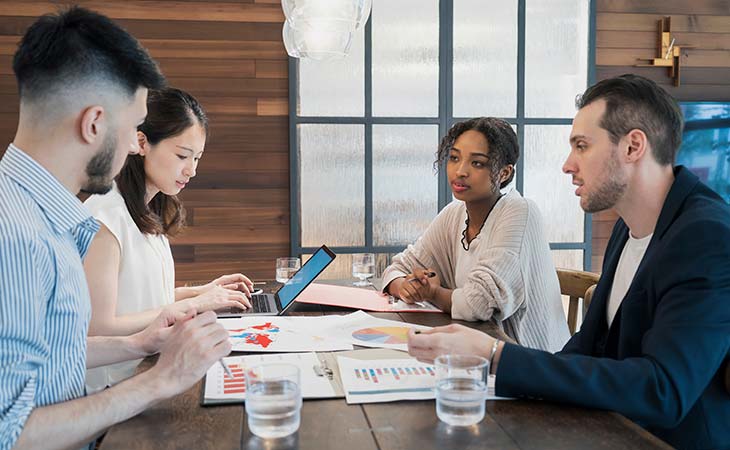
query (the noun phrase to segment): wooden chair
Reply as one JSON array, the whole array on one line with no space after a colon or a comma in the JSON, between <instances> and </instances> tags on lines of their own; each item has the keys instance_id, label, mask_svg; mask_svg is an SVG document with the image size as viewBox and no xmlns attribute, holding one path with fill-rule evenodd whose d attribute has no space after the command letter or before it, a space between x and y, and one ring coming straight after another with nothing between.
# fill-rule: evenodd
<instances>
[{"instance_id":1,"label":"wooden chair","mask_svg":"<svg viewBox=\"0 0 730 450\"><path fill-rule=\"evenodd\" d=\"M575 333L577 325L577 321L580 299L583 298L583 316L587 310L597 283L599 279L599 274L589 272L564 269L557 269L557 273L560 286L561 294L569 296L568 324L571 335Z\"/></svg>"}]
</instances>

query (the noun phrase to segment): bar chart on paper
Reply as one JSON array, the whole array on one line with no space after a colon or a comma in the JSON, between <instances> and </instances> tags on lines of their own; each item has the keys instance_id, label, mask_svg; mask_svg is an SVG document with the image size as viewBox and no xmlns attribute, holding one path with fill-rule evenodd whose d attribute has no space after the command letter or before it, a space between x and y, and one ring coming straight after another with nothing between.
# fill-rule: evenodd
<instances>
[{"instance_id":1,"label":"bar chart on paper","mask_svg":"<svg viewBox=\"0 0 730 450\"><path fill-rule=\"evenodd\" d=\"M338 357L338 363L342 382L346 397L347 403L367 403L403 400L430 399L434 398L435 376L434 366L418 362L414 359L399 359L361 360L344 357Z\"/></svg>"},{"instance_id":2,"label":"bar chart on paper","mask_svg":"<svg viewBox=\"0 0 730 450\"><path fill-rule=\"evenodd\" d=\"M335 390L329 379L323 376L319 376L315 368L321 365L315 353L278 353L228 357L224 358L234 377L227 377L221 364L215 363L208 371L205 378L204 397L204 403L212 404L229 401L241 401L245 400L246 390L245 379L247 368L262 364L288 364L297 366L300 370L302 397L307 398L330 398L335 396ZM253 375L249 372L249 376Z\"/></svg>"},{"instance_id":3,"label":"bar chart on paper","mask_svg":"<svg viewBox=\"0 0 730 450\"><path fill-rule=\"evenodd\" d=\"M234 378L224 377L222 383L222 391L224 395L235 394L244 394L246 389L245 384L244 368L239 364L232 364L228 366Z\"/></svg>"}]
</instances>

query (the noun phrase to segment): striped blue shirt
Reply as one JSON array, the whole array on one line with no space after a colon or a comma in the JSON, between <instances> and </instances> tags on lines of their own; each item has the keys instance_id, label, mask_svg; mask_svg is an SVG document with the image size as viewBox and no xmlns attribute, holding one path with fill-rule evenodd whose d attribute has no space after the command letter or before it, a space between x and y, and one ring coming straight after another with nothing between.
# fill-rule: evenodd
<instances>
[{"instance_id":1,"label":"striped blue shirt","mask_svg":"<svg viewBox=\"0 0 730 450\"><path fill-rule=\"evenodd\" d=\"M11 144L0 162L0 450L10 449L16 442L33 408L70 400L85 395L86 338L91 311L89 293L82 265L82 258L99 227L80 201L44 168L29 156Z\"/></svg>"}]
</instances>

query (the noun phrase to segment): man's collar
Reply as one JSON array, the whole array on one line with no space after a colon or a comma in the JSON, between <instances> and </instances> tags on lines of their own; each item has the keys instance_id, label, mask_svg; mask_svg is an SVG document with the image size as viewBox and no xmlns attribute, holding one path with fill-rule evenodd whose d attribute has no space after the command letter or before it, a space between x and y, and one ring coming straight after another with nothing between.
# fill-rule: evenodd
<instances>
[{"instance_id":1,"label":"man's collar","mask_svg":"<svg viewBox=\"0 0 730 450\"><path fill-rule=\"evenodd\" d=\"M92 216L77 197L69 191L44 167L27 154L11 143L0 163L0 171L12 179L25 189L40 207L58 234L73 230L78 225Z\"/></svg>"}]
</instances>

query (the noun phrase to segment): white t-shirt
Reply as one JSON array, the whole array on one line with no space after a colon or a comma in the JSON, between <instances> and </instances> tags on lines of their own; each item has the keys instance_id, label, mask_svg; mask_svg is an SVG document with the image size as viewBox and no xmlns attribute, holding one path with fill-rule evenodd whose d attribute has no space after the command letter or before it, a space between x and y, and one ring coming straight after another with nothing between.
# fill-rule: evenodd
<instances>
[{"instance_id":1,"label":"white t-shirt","mask_svg":"<svg viewBox=\"0 0 730 450\"><path fill-rule=\"evenodd\" d=\"M608 327L610 327L621 304L632 282L639 265L645 253L653 234L653 233L641 239L633 238L630 232L628 239L624 247L617 266L606 311L606 315Z\"/></svg>"},{"instance_id":2,"label":"white t-shirt","mask_svg":"<svg viewBox=\"0 0 730 450\"><path fill-rule=\"evenodd\" d=\"M118 241L121 250L119 272L116 314L120 316L158 308L174 302L174 263L168 239L163 235L143 234L134 222L115 183L111 192L104 195L93 195L84 203L92 215L106 226ZM87 370L87 389L91 392L113 385L133 375L136 367L141 360L135 360Z\"/></svg>"}]
</instances>

